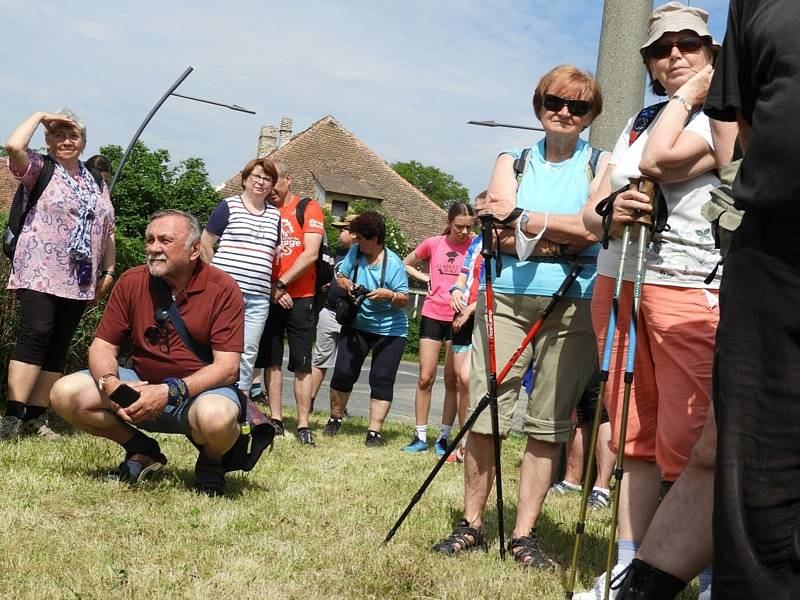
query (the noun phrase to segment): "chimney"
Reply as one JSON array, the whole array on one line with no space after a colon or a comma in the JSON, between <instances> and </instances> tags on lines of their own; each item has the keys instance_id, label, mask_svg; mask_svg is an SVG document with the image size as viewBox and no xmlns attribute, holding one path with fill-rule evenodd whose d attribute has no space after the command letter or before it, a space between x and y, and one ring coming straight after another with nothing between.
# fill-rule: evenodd
<instances>
[{"instance_id":1,"label":"chimney","mask_svg":"<svg viewBox=\"0 0 800 600\"><path fill-rule=\"evenodd\" d=\"M280 129L280 136L279 147L283 147L287 143L290 141L292 134L292 119L284 116L281 120Z\"/></svg>"},{"instance_id":2,"label":"chimney","mask_svg":"<svg viewBox=\"0 0 800 600\"><path fill-rule=\"evenodd\" d=\"M262 127L258 142L257 157L261 158L268 155L278 148L278 134L276 126L265 126Z\"/></svg>"}]
</instances>

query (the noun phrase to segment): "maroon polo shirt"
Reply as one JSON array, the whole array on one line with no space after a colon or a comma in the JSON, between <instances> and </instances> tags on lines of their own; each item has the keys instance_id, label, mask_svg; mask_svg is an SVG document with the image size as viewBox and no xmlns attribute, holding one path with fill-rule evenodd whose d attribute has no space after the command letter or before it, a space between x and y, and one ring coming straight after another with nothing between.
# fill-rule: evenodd
<instances>
[{"instance_id":1,"label":"maroon polo shirt","mask_svg":"<svg viewBox=\"0 0 800 600\"><path fill-rule=\"evenodd\" d=\"M155 324L155 310L159 303L157 291L151 288L148 266L138 266L126 271L115 286L95 336L119 347L126 338L131 339L133 368L141 379L153 383L160 383L168 376L183 378L205 366L191 350L185 346L171 322L167 324L168 343L147 343L144 331ZM216 351L243 352L244 327L242 294L237 284L228 274L217 268L198 260L193 274L176 300L179 312L189 335L196 344Z\"/></svg>"}]
</instances>

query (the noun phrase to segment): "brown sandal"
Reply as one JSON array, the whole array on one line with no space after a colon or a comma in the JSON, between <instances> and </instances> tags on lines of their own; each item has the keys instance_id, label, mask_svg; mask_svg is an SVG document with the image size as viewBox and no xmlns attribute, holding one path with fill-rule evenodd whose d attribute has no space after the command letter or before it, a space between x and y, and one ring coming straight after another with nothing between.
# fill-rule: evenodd
<instances>
[{"instance_id":1,"label":"brown sandal","mask_svg":"<svg viewBox=\"0 0 800 600\"><path fill-rule=\"evenodd\" d=\"M544 554L538 544L535 528L532 528L528 536L523 536L516 538L512 538L508 543L507 549L512 555L515 561L526 567L541 569L553 569L557 567L557 563Z\"/></svg>"},{"instance_id":2,"label":"brown sandal","mask_svg":"<svg viewBox=\"0 0 800 600\"><path fill-rule=\"evenodd\" d=\"M485 534L482 527L476 528L470 527L467 520L462 519L455 527L450 535L433 546L432 550L435 552L449 555L453 555L468 551L479 550L488 551L488 546L485 538Z\"/></svg>"}]
</instances>

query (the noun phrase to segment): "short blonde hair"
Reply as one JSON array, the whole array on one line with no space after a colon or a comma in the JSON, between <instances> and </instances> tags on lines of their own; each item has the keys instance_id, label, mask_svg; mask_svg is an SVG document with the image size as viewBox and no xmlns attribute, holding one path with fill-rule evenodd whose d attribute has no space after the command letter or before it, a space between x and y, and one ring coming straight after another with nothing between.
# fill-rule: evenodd
<instances>
[{"instance_id":1,"label":"short blonde hair","mask_svg":"<svg viewBox=\"0 0 800 600\"><path fill-rule=\"evenodd\" d=\"M536 117L540 120L545 93L554 93L587 100L591 105L591 112L592 120L601 114L603 106L602 93L599 85L591 73L570 65L558 65L552 69L541 78L535 89L532 102Z\"/></svg>"}]
</instances>

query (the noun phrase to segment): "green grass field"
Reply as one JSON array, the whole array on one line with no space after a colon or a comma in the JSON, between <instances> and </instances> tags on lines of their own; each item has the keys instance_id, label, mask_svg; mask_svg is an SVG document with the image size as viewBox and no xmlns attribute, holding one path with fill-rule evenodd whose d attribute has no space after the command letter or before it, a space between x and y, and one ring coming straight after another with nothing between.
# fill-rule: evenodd
<instances>
[{"instance_id":1,"label":"green grass field","mask_svg":"<svg viewBox=\"0 0 800 600\"><path fill-rule=\"evenodd\" d=\"M411 435L411 428L387 425L383 449L364 448L365 421L350 418L337 439L317 438L317 448L303 447L290 438L279 438L273 453L265 456L252 473L228 475L227 497L214 499L199 496L190 490L196 451L180 436L158 436L169 463L160 476L135 488L104 481L104 475L122 460L121 449L111 443L72 431L53 444L29 439L0 444L0 504L0 598L511 598L564 599L563 582L570 559L579 497L549 497L538 526L542 546L563 568L558 574L525 570L511 560L499 561L496 519L493 496L486 518L491 551L453 558L434 555L429 547L449 533L462 508L463 473L460 465L446 466L387 548L380 543L434 464L433 454L408 455L399 451ZM586 589L603 567L609 511L589 514L578 589ZM506 533L513 525L518 470L523 438L512 437L503 448ZM326 416L316 414L311 424L319 433Z\"/></svg>"}]
</instances>

